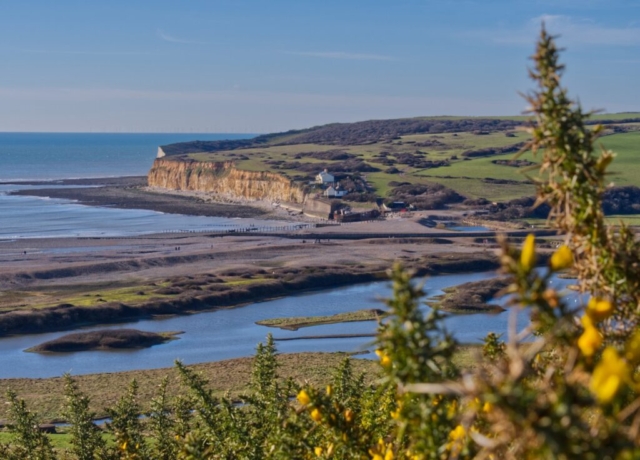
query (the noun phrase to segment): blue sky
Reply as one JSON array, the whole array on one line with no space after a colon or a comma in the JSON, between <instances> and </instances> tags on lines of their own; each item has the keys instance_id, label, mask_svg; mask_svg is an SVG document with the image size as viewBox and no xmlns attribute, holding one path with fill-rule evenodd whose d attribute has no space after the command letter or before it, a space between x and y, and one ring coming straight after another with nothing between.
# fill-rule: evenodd
<instances>
[{"instance_id":1,"label":"blue sky","mask_svg":"<svg viewBox=\"0 0 640 460\"><path fill-rule=\"evenodd\" d=\"M586 108L605 109L610 112L640 111L640 1L634 0L384 0L210 0L166 1L4 0L0 2L0 131L215 132L271 132L332 122L428 115L517 115L526 107L518 92L532 88L525 72L542 19L567 49L563 57L568 67L565 83Z\"/></svg>"}]
</instances>

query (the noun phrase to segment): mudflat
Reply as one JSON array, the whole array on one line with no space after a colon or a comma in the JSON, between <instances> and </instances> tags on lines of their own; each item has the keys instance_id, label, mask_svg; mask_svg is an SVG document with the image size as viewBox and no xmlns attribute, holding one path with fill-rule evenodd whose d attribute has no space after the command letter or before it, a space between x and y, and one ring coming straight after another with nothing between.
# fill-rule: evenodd
<instances>
[{"instance_id":1,"label":"mudflat","mask_svg":"<svg viewBox=\"0 0 640 460\"><path fill-rule=\"evenodd\" d=\"M232 307L252 302L286 296L306 290L328 288L385 279L387 270L397 260L420 275L488 270L498 267L495 246L480 238L426 226L430 212L411 213L381 220L294 230L295 240L282 235L215 233L165 233L126 237L82 237L3 240L0 246L0 335L20 334L73 329L82 325L116 322L158 315L186 314L202 310ZM244 211L253 217L266 213L265 203L249 206L208 202L193 193L160 193L144 188L144 177L94 179L65 181L66 185L94 185L86 188L27 190L18 193L75 199L87 204L163 210L182 214L243 216ZM448 218L463 218L463 210L439 211ZM361 239L341 239L346 233L357 233ZM269 212L269 218L278 213L284 219L283 209ZM406 239L403 234L420 235Z\"/></svg>"}]
</instances>

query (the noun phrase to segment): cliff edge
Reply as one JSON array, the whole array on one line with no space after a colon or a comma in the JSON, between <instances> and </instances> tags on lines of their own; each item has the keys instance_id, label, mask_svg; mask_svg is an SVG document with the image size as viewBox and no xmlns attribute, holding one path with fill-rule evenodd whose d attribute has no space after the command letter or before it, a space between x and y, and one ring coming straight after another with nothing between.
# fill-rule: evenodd
<instances>
[{"instance_id":1,"label":"cliff edge","mask_svg":"<svg viewBox=\"0 0 640 460\"><path fill-rule=\"evenodd\" d=\"M234 162L202 162L190 160L175 161L160 157L156 159L148 175L148 185L172 190L199 191L232 196L238 198L279 201L303 204L307 194L289 179L281 175L271 172L244 171L236 168Z\"/></svg>"}]
</instances>

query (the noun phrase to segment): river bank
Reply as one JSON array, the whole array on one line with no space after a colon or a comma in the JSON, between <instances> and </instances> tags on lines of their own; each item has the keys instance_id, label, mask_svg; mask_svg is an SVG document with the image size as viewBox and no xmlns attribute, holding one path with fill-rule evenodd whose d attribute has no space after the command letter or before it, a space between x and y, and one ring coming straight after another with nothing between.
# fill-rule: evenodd
<instances>
[{"instance_id":1,"label":"river bank","mask_svg":"<svg viewBox=\"0 0 640 460\"><path fill-rule=\"evenodd\" d=\"M256 320L288 316L333 315L357 308L376 308L364 294L388 296L382 282L369 289L366 283L386 280L386 271L397 260L420 276L453 273L486 272L470 279L487 279L498 264L493 248L471 235L451 231L452 239L431 237L449 233L426 227L418 214L382 220L319 228L292 230L298 239L293 240L276 235L245 233L242 238L222 233L161 233L119 237L4 239L0 244L0 336L0 349L5 377L17 376L48 377L69 370L80 373L163 367L179 357L189 363L251 355L255 344L264 338L268 330L254 324ZM24 357L23 350L45 340L58 338L60 332L84 328L120 328L129 327L152 331L185 330L184 338L153 349L123 352L89 351L64 357L52 355ZM371 341L372 322L316 325L311 336L336 338L279 341L284 351L363 351ZM174 196L143 191L134 181L113 185L118 192L147 193L160 201L185 200L197 208L204 206L196 196ZM471 326L463 320L458 329L464 341L478 341L477 319ZM111 187L107 179L101 188L88 184L86 189L66 189L66 193L103 193ZM492 318L484 322L483 331L502 323ZM334 303L330 296L348 297L348 305ZM338 239L356 231L361 239ZM278 338L293 338L291 331L280 331ZM314 290L318 296L295 297ZM461 283L457 275L445 285ZM181 213L191 212L177 201ZM356 334L363 338L350 338L343 334ZM237 204L215 204L234 208ZM351 290L340 286L362 287ZM411 234L419 237L394 237Z\"/></svg>"},{"instance_id":2,"label":"river bank","mask_svg":"<svg viewBox=\"0 0 640 460\"><path fill-rule=\"evenodd\" d=\"M167 278L159 282L148 282L111 288L107 285L81 286L75 289L69 285L58 294L59 303L52 302L55 296L45 297L46 291L31 299L32 305L14 308L7 302L0 316L0 336L68 330L82 326L122 322L162 315L190 314L194 312L224 308L316 290L376 281L385 279L390 263L371 263L346 266L336 264L306 267L273 267L269 269L253 268L217 270L209 273ZM489 253L461 253L426 255L419 257L404 257L404 265L418 276L491 270L498 267L497 258ZM44 270L30 273L19 273L0 275L0 285L15 283L33 284L42 279L58 280L83 276L93 271L96 275L120 271L125 267L116 263L98 263L73 268ZM155 259L147 261L149 267L164 262L171 268L171 262L203 262L215 260L215 256L207 254L200 257L178 257L161 260ZM15 298L22 291L3 291L5 303L12 294ZM144 268L143 262L135 261L129 264L131 270Z\"/></svg>"},{"instance_id":3,"label":"river bank","mask_svg":"<svg viewBox=\"0 0 640 460\"><path fill-rule=\"evenodd\" d=\"M169 398L185 393L175 368L166 368L74 376L80 390L91 398L90 409L96 412L98 417L106 416L105 408L111 406L125 391L133 378L140 382L138 400L143 412L149 410L149 403L156 394L158 386L166 376L170 380L167 389ZM63 381L61 377L42 379L19 378L15 379L0 379L0 392L4 393L8 390L16 391L21 398L25 399L29 408L37 411L43 422L63 421L61 410L64 403ZM289 378L300 384L308 382L322 388L329 382L332 372L348 355L344 353L293 353L277 355L279 377L284 381ZM236 399L242 394L246 394L250 391L249 384L251 376L252 357L197 364L188 367L198 372L209 381L208 388L212 389L214 396L229 394L232 399ZM375 382L381 375L378 363L373 360L352 358L352 363L355 374L364 373L366 382ZM460 346L453 359L457 366L466 367L477 365L476 357L479 353L478 346ZM0 419L5 419L7 415L7 405L0 405Z\"/></svg>"}]
</instances>

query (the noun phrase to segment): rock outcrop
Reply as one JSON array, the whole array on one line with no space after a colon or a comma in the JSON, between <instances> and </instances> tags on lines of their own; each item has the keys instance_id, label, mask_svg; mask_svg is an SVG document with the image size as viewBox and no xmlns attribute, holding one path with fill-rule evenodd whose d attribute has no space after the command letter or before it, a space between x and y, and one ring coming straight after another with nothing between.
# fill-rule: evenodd
<instances>
[{"instance_id":1,"label":"rock outcrop","mask_svg":"<svg viewBox=\"0 0 640 460\"><path fill-rule=\"evenodd\" d=\"M233 162L216 162L176 161L157 157L148 175L148 185L173 190L178 190L206 192L246 199L264 199L283 202L304 203L306 198L304 190L282 175L270 172L258 172L241 170L236 168Z\"/></svg>"}]
</instances>

